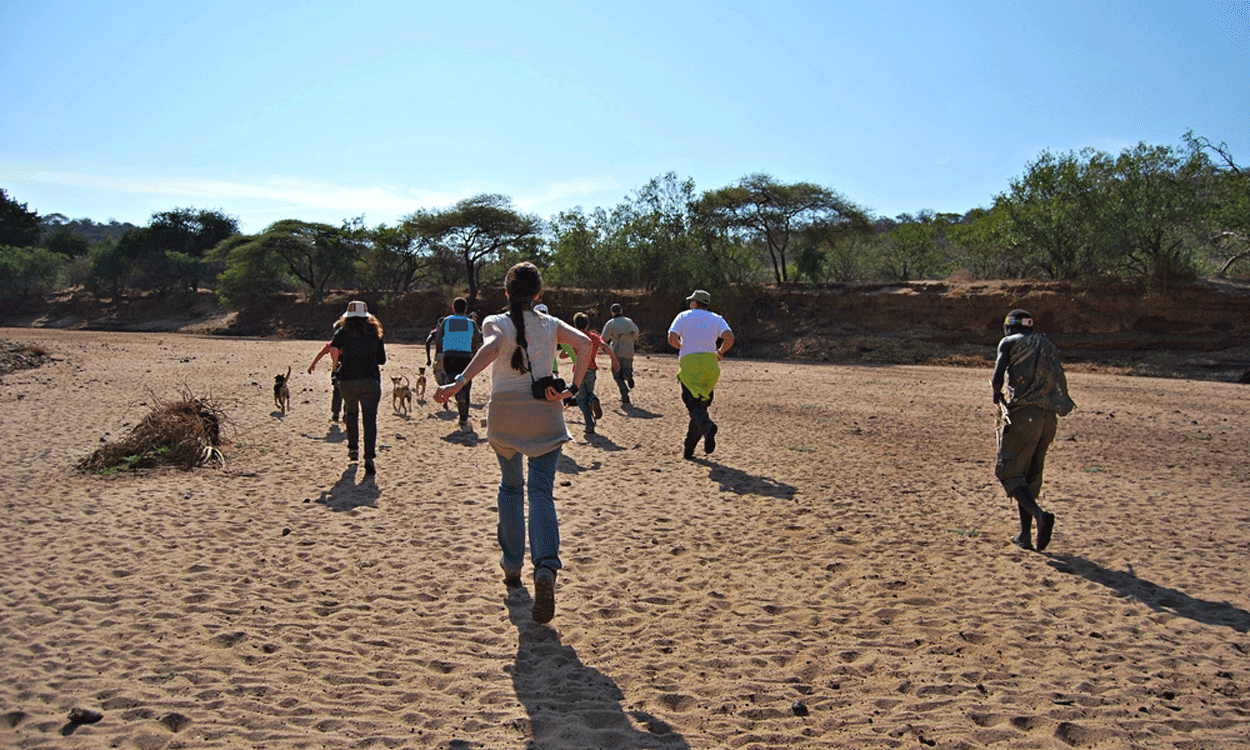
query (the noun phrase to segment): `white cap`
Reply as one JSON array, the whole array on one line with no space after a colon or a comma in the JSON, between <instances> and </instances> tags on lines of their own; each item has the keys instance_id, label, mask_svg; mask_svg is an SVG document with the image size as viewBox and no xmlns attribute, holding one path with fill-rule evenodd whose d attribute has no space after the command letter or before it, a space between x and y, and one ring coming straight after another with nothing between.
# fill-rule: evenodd
<instances>
[{"instance_id":1,"label":"white cap","mask_svg":"<svg viewBox=\"0 0 1250 750\"><path fill-rule=\"evenodd\" d=\"M368 317L369 313L368 312L366 303L362 301L352 301L348 303L345 317Z\"/></svg>"}]
</instances>

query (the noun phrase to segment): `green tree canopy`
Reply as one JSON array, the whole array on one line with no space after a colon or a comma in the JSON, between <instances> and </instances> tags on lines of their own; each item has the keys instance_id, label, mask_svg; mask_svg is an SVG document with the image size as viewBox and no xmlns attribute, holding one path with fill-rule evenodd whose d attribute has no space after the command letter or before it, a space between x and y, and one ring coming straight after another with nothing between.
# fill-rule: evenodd
<instances>
[{"instance_id":1,"label":"green tree canopy","mask_svg":"<svg viewBox=\"0 0 1250 750\"><path fill-rule=\"evenodd\" d=\"M537 253L544 224L537 216L523 214L513 209L510 198L496 194L481 194L461 201L450 208L442 210L422 210L404 219L403 226L414 231L434 248L442 248L455 255L462 265L470 303L476 301L482 282L481 274L484 268L507 253Z\"/></svg>"},{"instance_id":2,"label":"green tree canopy","mask_svg":"<svg viewBox=\"0 0 1250 750\"><path fill-rule=\"evenodd\" d=\"M341 227L295 220L283 220L270 225L262 234L217 246L216 254L225 254L226 269L232 278L249 270L271 274L280 269L298 281L313 299L320 299L333 284L351 277L362 246L359 228L348 223Z\"/></svg>"},{"instance_id":3,"label":"green tree canopy","mask_svg":"<svg viewBox=\"0 0 1250 750\"><path fill-rule=\"evenodd\" d=\"M840 224L868 220L863 210L833 190L806 182L780 183L768 174L751 174L734 185L704 194L700 201L701 215L729 231L745 232L749 238L762 244L767 249L777 283L789 281L788 260L791 242L818 221L828 227Z\"/></svg>"},{"instance_id":4,"label":"green tree canopy","mask_svg":"<svg viewBox=\"0 0 1250 750\"><path fill-rule=\"evenodd\" d=\"M19 248L34 247L39 245L42 230L39 214L27 209L27 205L10 198L4 189L0 189L0 246L7 246Z\"/></svg>"}]
</instances>

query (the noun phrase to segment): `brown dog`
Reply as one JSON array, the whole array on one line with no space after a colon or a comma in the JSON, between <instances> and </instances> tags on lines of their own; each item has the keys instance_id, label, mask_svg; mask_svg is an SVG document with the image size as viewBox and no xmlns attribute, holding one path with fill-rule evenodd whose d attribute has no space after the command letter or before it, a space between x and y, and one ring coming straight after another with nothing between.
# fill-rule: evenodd
<instances>
[{"instance_id":1,"label":"brown dog","mask_svg":"<svg viewBox=\"0 0 1250 750\"><path fill-rule=\"evenodd\" d=\"M419 371L416 382L416 392L418 401L424 403L427 385L426 368L422 366L418 368Z\"/></svg>"},{"instance_id":2,"label":"brown dog","mask_svg":"<svg viewBox=\"0 0 1250 750\"><path fill-rule=\"evenodd\" d=\"M274 400L275 406L279 408L284 415L288 411L290 402L289 381L291 374L291 369L289 366L286 375L275 375L275 382L273 387L274 393Z\"/></svg>"},{"instance_id":3,"label":"brown dog","mask_svg":"<svg viewBox=\"0 0 1250 750\"><path fill-rule=\"evenodd\" d=\"M406 415L410 413L412 402L412 390L408 384L408 380L406 376L391 377L393 384L393 408L396 413L400 413Z\"/></svg>"}]
</instances>

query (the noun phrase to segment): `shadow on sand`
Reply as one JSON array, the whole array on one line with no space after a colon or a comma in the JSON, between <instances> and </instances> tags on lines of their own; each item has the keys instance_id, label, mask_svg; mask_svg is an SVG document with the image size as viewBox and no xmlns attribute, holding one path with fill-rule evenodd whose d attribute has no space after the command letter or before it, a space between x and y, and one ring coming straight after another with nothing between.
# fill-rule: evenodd
<instances>
[{"instance_id":1,"label":"shadow on sand","mask_svg":"<svg viewBox=\"0 0 1250 750\"><path fill-rule=\"evenodd\" d=\"M1167 588L1137 577L1132 571L1112 571L1082 557L1070 555L1048 555L1047 563L1061 573L1076 574L1111 589L1119 595L1140 601L1155 611L1173 614L1208 625L1228 627L1242 633L1250 632L1250 613L1225 602L1213 602L1194 598L1178 590Z\"/></svg>"},{"instance_id":2,"label":"shadow on sand","mask_svg":"<svg viewBox=\"0 0 1250 750\"><path fill-rule=\"evenodd\" d=\"M518 630L518 645L515 663L509 668L517 697L527 710L533 740L526 747L543 748L613 748L619 750L641 750L652 748L687 750L690 745L669 724L643 711L626 711L622 705L624 695L612 679L597 670L582 663L574 649L561 643L558 631L548 626L535 623L531 620L532 598L524 587L514 587L504 600L511 620ZM448 750L459 747L453 742Z\"/></svg>"},{"instance_id":3,"label":"shadow on sand","mask_svg":"<svg viewBox=\"0 0 1250 750\"><path fill-rule=\"evenodd\" d=\"M721 491L730 492L741 495L757 495L785 499L793 499L797 491L796 487L762 476L749 474L713 461L703 456L695 456L687 461L710 467L709 478L719 483Z\"/></svg>"},{"instance_id":4,"label":"shadow on sand","mask_svg":"<svg viewBox=\"0 0 1250 750\"><path fill-rule=\"evenodd\" d=\"M375 506L381 492L372 475L367 477L357 485L356 479L358 464L350 464L335 485L328 490L323 490L316 502L323 505L330 510L340 512L349 511L361 506Z\"/></svg>"}]
</instances>

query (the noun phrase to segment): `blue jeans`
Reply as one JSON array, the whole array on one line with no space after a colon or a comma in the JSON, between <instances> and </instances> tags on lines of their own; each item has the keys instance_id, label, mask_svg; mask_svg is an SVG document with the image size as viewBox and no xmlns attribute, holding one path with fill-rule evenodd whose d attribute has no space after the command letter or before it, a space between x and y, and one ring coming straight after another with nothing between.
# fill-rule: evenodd
<instances>
[{"instance_id":1,"label":"blue jeans","mask_svg":"<svg viewBox=\"0 0 1250 750\"><path fill-rule=\"evenodd\" d=\"M377 415L382 392L380 380L348 380L339 382L338 388L342 395L344 412L343 416L348 439L348 450L354 452L358 450L360 425L357 420L358 413L363 426L364 458L368 460L376 457Z\"/></svg>"},{"instance_id":2,"label":"blue jeans","mask_svg":"<svg viewBox=\"0 0 1250 750\"><path fill-rule=\"evenodd\" d=\"M594 390L597 377L595 370L587 370L582 383L576 395L576 401L582 412L586 429L593 430L596 424L590 407L590 401L595 398Z\"/></svg>"},{"instance_id":3,"label":"blue jeans","mask_svg":"<svg viewBox=\"0 0 1250 750\"><path fill-rule=\"evenodd\" d=\"M560 537L553 493L556 469L562 451L558 447L549 453L529 459L528 491L529 495L529 517L528 528L532 563L535 568L547 567L557 571L562 567L559 558ZM523 454L518 452L509 460L497 454L501 472L501 478L498 490L498 539L502 552L501 565L506 572L519 572L523 564L526 534L525 501L525 480L522 467Z\"/></svg>"}]
</instances>

